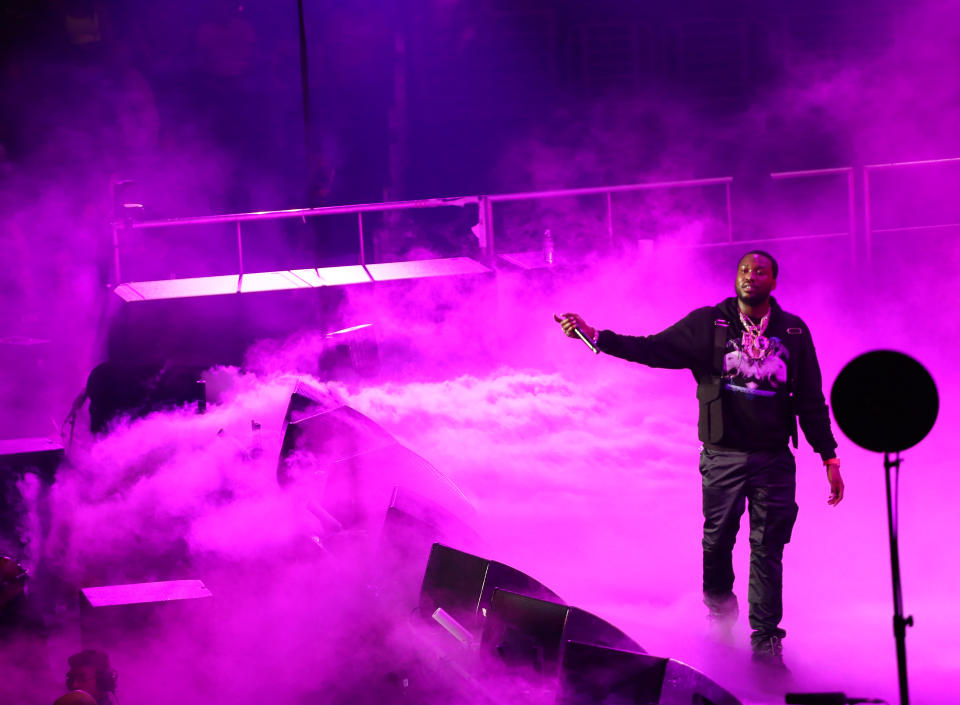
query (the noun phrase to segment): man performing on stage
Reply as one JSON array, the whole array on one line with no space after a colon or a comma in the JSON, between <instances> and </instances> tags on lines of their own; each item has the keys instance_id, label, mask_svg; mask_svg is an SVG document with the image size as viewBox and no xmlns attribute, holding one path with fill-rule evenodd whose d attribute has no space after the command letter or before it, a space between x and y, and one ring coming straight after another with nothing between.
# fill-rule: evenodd
<instances>
[{"instance_id":1,"label":"man performing on stage","mask_svg":"<svg viewBox=\"0 0 960 705\"><path fill-rule=\"evenodd\" d=\"M810 444L823 460L830 486L829 505L842 501L844 488L822 387L821 373L810 333L804 321L782 309L771 296L778 273L777 261L765 251L751 251L739 260L735 285L736 295L715 306L699 308L659 334L643 337L627 336L591 327L576 313L555 317L568 337L577 337L577 329L605 353L656 368L691 369L696 380L699 409L698 433L703 444L700 461L703 493L703 593L712 624L728 632L738 615L738 602L733 590L732 552L745 504L749 503L750 537L749 618L754 659L782 667L782 566L783 548L790 538L797 513L794 457L788 448L789 438L797 446L797 420Z\"/></svg>"}]
</instances>

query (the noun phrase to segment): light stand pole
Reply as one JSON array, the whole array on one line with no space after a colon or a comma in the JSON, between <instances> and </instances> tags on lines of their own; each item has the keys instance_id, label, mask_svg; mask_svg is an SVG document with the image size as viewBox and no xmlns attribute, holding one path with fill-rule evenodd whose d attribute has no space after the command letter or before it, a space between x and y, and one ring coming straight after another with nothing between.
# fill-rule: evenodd
<instances>
[{"instance_id":1,"label":"light stand pole","mask_svg":"<svg viewBox=\"0 0 960 705\"><path fill-rule=\"evenodd\" d=\"M889 451L884 453L884 461L889 537L894 608L893 624L896 646L900 699L901 705L909 705L908 683L906 657L906 628L913 625L913 616L904 618L899 560L898 537L898 516L894 512L893 495L891 485L891 472L895 470L898 474L901 461L899 451L892 455Z\"/></svg>"},{"instance_id":2,"label":"light stand pole","mask_svg":"<svg viewBox=\"0 0 960 705\"><path fill-rule=\"evenodd\" d=\"M921 363L906 354L889 350L876 350L859 355L842 369L831 390L831 402L838 427L857 445L871 451L884 453L884 464L894 609L893 625L896 647L900 701L901 705L909 705L905 639L907 627L913 625L913 617L904 617L898 547L898 499L900 453L922 441L933 427L939 411L939 399L935 383ZM894 472L898 482L891 482Z\"/></svg>"}]
</instances>

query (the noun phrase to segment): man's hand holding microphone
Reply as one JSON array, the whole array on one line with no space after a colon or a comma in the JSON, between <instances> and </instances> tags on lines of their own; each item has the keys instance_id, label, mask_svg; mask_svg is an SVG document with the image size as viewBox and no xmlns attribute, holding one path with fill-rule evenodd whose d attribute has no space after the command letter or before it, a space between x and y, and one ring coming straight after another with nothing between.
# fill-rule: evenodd
<instances>
[{"instance_id":1,"label":"man's hand holding microphone","mask_svg":"<svg viewBox=\"0 0 960 705\"><path fill-rule=\"evenodd\" d=\"M561 316L554 314L555 321L561 325L565 335L571 338L579 338L595 353L599 353L597 346L598 331L594 328L590 326L576 313L566 313Z\"/></svg>"}]
</instances>

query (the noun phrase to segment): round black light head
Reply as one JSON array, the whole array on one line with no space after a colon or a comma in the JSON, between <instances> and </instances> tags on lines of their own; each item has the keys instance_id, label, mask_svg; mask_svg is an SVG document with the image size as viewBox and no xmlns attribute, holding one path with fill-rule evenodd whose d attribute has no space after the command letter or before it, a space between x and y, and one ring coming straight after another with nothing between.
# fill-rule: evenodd
<instances>
[{"instance_id":1,"label":"round black light head","mask_svg":"<svg viewBox=\"0 0 960 705\"><path fill-rule=\"evenodd\" d=\"M834 383L830 395L834 416L839 427L848 438L860 447L877 452L898 452L908 449L923 440L932 428L938 415L939 403L937 388L931 376L921 363L906 354L889 350L875 350L856 357L843 368Z\"/></svg>"}]
</instances>

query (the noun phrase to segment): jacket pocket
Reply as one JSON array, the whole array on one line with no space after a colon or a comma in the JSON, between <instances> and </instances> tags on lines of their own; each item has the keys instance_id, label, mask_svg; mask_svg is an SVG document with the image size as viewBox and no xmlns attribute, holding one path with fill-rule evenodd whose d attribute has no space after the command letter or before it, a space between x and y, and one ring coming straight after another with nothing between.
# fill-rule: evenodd
<instances>
[{"instance_id":1,"label":"jacket pocket","mask_svg":"<svg viewBox=\"0 0 960 705\"><path fill-rule=\"evenodd\" d=\"M697 392L697 397L699 401L699 412L698 429L701 442L719 443L723 435L723 425L721 395L721 386L718 382L698 385Z\"/></svg>"}]
</instances>

